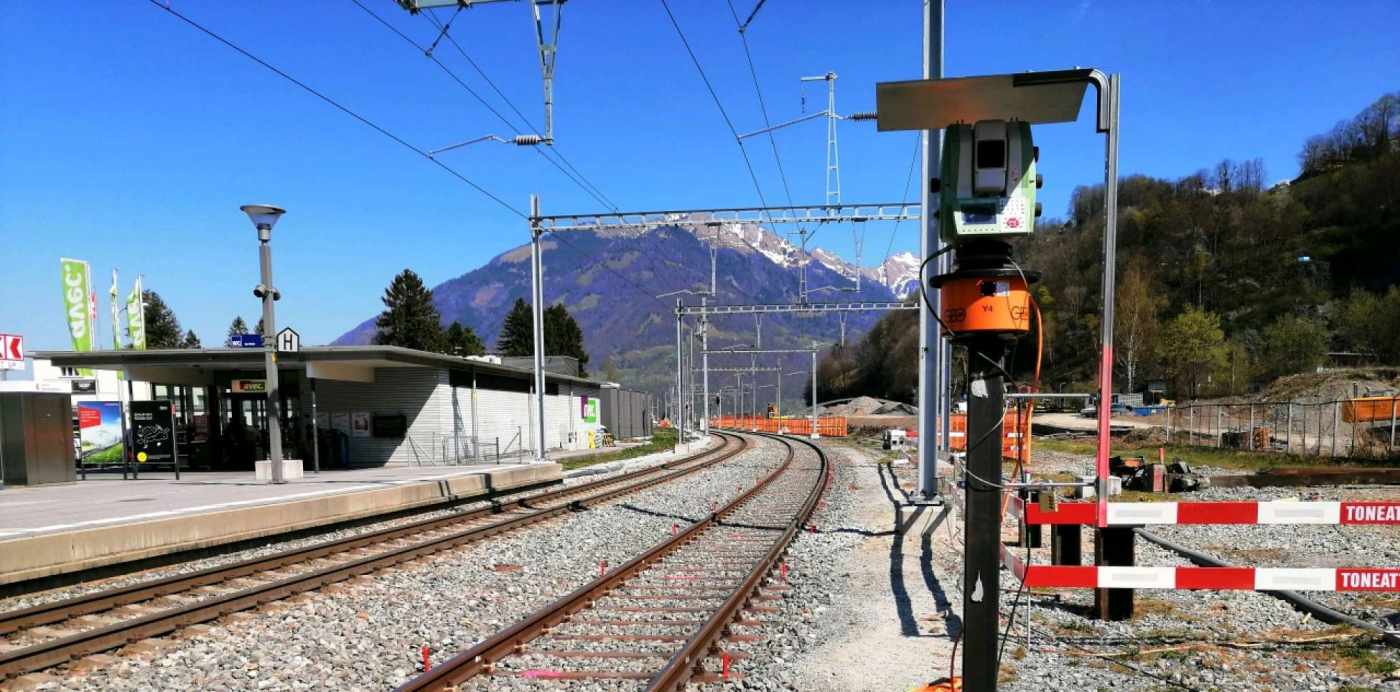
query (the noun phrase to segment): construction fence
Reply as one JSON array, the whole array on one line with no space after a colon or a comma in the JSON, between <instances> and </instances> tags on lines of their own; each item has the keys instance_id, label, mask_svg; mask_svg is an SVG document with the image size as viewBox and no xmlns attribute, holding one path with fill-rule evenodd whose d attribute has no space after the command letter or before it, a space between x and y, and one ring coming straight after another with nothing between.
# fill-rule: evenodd
<instances>
[{"instance_id":1,"label":"construction fence","mask_svg":"<svg viewBox=\"0 0 1400 692\"><path fill-rule=\"evenodd\" d=\"M1400 417L1400 397L1371 397L1367 398L1316 402L1207 403L1167 407L1165 415L1152 416L1164 424L1168 440L1174 443L1337 458L1382 459L1395 456L1399 451L1396 420Z\"/></svg>"},{"instance_id":2,"label":"construction fence","mask_svg":"<svg viewBox=\"0 0 1400 692\"><path fill-rule=\"evenodd\" d=\"M808 418L775 418L744 416L711 417L711 427L715 428L810 436L812 432L812 420ZM817 434L823 437L845 437L849 434L847 418L843 417L818 417L817 422Z\"/></svg>"}]
</instances>

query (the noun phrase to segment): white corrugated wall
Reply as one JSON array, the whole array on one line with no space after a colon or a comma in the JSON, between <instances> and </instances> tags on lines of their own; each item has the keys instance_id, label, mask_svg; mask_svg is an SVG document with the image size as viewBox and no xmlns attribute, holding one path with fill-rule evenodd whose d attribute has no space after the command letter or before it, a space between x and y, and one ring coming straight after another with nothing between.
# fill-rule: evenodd
<instances>
[{"instance_id":1,"label":"white corrugated wall","mask_svg":"<svg viewBox=\"0 0 1400 692\"><path fill-rule=\"evenodd\" d=\"M335 414L362 412L372 415L405 415L408 425L405 439L348 436L351 466L374 466L388 464L419 464L442 463L444 453L451 455L452 406L446 371L426 368L378 368L373 384L322 379L317 381L317 411L335 421Z\"/></svg>"}]
</instances>

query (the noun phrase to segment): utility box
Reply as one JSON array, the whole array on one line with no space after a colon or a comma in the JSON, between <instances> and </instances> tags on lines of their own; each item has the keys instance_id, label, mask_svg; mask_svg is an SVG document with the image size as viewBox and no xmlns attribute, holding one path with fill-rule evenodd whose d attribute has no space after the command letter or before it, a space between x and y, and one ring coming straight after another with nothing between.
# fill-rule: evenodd
<instances>
[{"instance_id":1,"label":"utility box","mask_svg":"<svg viewBox=\"0 0 1400 692\"><path fill-rule=\"evenodd\" d=\"M69 394L38 392L0 392L0 479L6 485L34 485L46 483L74 482L76 478L71 398Z\"/></svg>"}]
</instances>

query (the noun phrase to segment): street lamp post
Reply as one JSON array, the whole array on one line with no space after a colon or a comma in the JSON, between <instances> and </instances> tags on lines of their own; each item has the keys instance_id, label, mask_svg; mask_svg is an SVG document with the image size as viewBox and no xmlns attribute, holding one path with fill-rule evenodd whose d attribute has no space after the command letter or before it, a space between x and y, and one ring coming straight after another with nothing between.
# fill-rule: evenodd
<instances>
[{"instance_id":1,"label":"street lamp post","mask_svg":"<svg viewBox=\"0 0 1400 692\"><path fill-rule=\"evenodd\" d=\"M275 338L275 303L280 297L280 292L273 286L270 243L272 227L286 210L274 206L253 204L239 207L248 216L255 226L259 240L260 282L254 289L254 295L262 300L262 310L266 388L268 411L267 415L269 439L270 477L273 484L285 483L282 455L282 445L280 423L280 397Z\"/></svg>"}]
</instances>

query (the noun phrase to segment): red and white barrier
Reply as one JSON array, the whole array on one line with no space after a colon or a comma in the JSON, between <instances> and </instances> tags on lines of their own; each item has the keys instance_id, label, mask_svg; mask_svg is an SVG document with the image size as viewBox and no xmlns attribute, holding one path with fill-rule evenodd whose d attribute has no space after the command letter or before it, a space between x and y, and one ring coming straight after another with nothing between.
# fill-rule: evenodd
<instances>
[{"instance_id":1,"label":"red and white barrier","mask_svg":"<svg viewBox=\"0 0 1400 692\"><path fill-rule=\"evenodd\" d=\"M1400 568L1265 568L1243 567L1134 567L1027 565L1010 549L1003 547L1002 560L1006 567L1028 587L1065 588L1103 588L1193 590L1264 590L1372 592L1400 592Z\"/></svg>"},{"instance_id":2,"label":"red and white barrier","mask_svg":"<svg viewBox=\"0 0 1400 692\"><path fill-rule=\"evenodd\" d=\"M1400 525L1400 501L1224 501L1220 502L1109 502L1106 507L1106 526L1168 525ZM1097 525L1098 505L1092 502L1061 502L1054 511L1043 511L1037 503L1027 503L1013 496L1008 506L1009 514L1032 525L1063 524Z\"/></svg>"}]
</instances>

